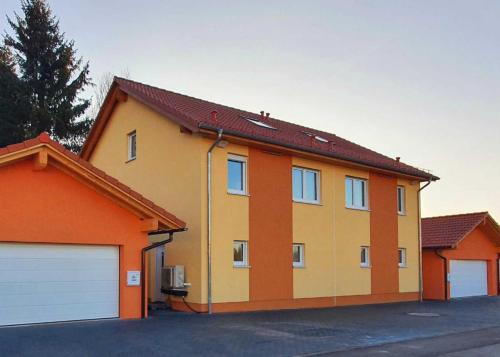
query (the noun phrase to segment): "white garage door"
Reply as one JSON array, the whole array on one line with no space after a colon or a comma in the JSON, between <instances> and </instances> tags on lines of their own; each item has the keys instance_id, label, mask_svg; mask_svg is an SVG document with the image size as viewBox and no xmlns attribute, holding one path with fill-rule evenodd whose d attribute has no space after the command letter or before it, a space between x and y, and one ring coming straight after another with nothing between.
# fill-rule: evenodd
<instances>
[{"instance_id":1,"label":"white garage door","mask_svg":"<svg viewBox=\"0 0 500 357\"><path fill-rule=\"evenodd\" d=\"M0 243L0 325L7 325L76 320L118 317L119 299L119 253L117 247L103 246L38 244L14 244Z\"/></svg>"},{"instance_id":2,"label":"white garage door","mask_svg":"<svg viewBox=\"0 0 500 357\"><path fill-rule=\"evenodd\" d=\"M478 296L487 295L487 266L486 261L474 260L450 260L450 274L451 296L452 298L459 297Z\"/></svg>"}]
</instances>

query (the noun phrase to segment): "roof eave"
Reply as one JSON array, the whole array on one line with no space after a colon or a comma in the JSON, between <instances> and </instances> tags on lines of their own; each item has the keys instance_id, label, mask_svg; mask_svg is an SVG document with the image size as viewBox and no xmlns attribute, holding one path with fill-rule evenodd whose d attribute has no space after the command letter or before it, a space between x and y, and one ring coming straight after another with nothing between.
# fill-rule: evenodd
<instances>
[{"instance_id":1,"label":"roof eave","mask_svg":"<svg viewBox=\"0 0 500 357\"><path fill-rule=\"evenodd\" d=\"M439 177L429 174L428 176L421 176L413 175L396 170L394 170L384 167L375 165L362 160L357 160L344 157L341 155L326 155L323 151L292 144L287 144L280 141L269 138L258 137L248 134L244 134L238 131L224 129L224 133L227 134L245 139L257 141L290 149L309 153L337 160L351 163L388 172L423 182L426 181L436 181L440 179ZM213 132L218 132L219 128L215 126L202 123L200 123L199 128Z\"/></svg>"}]
</instances>

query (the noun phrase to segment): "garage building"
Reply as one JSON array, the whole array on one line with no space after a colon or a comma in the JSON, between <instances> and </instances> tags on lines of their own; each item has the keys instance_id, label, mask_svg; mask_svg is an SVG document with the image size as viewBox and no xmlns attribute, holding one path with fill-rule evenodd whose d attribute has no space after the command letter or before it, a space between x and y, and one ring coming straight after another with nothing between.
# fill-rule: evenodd
<instances>
[{"instance_id":1,"label":"garage building","mask_svg":"<svg viewBox=\"0 0 500 357\"><path fill-rule=\"evenodd\" d=\"M166 211L72 153L56 142L50 140L46 133L34 139L0 149L0 326L33 323L105 318L139 318L143 314L144 294L141 288L142 250L149 245L148 233L180 231L185 227L185 223Z\"/></svg>"},{"instance_id":2,"label":"garage building","mask_svg":"<svg viewBox=\"0 0 500 357\"><path fill-rule=\"evenodd\" d=\"M475 296L498 295L499 287L499 276L500 228L493 218L486 212L473 213L427 218L422 219L423 273L423 291L424 299L435 300L447 300L451 298L457 298Z\"/></svg>"}]
</instances>

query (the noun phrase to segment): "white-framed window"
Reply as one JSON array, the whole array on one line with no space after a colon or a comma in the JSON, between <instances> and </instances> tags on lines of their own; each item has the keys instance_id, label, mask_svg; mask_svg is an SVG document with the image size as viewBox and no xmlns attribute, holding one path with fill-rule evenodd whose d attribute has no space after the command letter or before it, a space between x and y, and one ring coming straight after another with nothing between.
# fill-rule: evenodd
<instances>
[{"instance_id":1,"label":"white-framed window","mask_svg":"<svg viewBox=\"0 0 500 357\"><path fill-rule=\"evenodd\" d=\"M370 267L370 248L366 246L362 246L361 248L360 261L360 266L363 267Z\"/></svg>"},{"instance_id":2,"label":"white-framed window","mask_svg":"<svg viewBox=\"0 0 500 357\"><path fill-rule=\"evenodd\" d=\"M404 215L406 211L405 208L405 187L403 186L398 186L397 189L397 208L398 214L403 215Z\"/></svg>"},{"instance_id":3,"label":"white-framed window","mask_svg":"<svg viewBox=\"0 0 500 357\"><path fill-rule=\"evenodd\" d=\"M293 200L298 202L315 203L319 203L320 191L320 180L319 171L304 168L294 167L292 170L292 180L293 196Z\"/></svg>"},{"instance_id":4,"label":"white-framed window","mask_svg":"<svg viewBox=\"0 0 500 357\"><path fill-rule=\"evenodd\" d=\"M136 139L137 137L135 129L134 131L129 133L127 137L128 147L128 160L132 160L136 159L136 154L137 150Z\"/></svg>"},{"instance_id":5,"label":"white-framed window","mask_svg":"<svg viewBox=\"0 0 500 357\"><path fill-rule=\"evenodd\" d=\"M368 209L367 179L363 179L350 177L346 177L345 182L345 187L346 207L350 208L366 210Z\"/></svg>"},{"instance_id":6,"label":"white-framed window","mask_svg":"<svg viewBox=\"0 0 500 357\"><path fill-rule=\"evenodd\" d=\"M292 255L293 257L293 267L304 267L305 265L304 260L305 262L304 245L305 244L295 243L293 245Z\"/></svg>"},{"instance_id":7,"label":"white-framed window","mask_svg":"<svg viewBox=\"0 0 500 357\"><path fill-rule=\"evenodd\" d=\"M406 249L404 248L399 248L398 251L398 266L401 267L406 267L407 265Z\"/></svg>"},{"instance_id":8,"label":"white-framed window","mask_svg":"<svg viewBox=\"0 0 500 357\"><path fill-rule=\"evenodd\" d=\"M236 155L228 154L227 169L228 174L227 179L227 189L229 193L236 194L245 195L247 192L246 183L247 173L247 161L246 157Z\"/></svg>"},{"instance_id":9,"label":"white-framed window","mask_svg":"<svg viewBox=\"0 0 500 357\"><path fill-rule=\"evenodd\" d=\"M234 241L233 244L233 266L238 267L247 267L248 265L248 245L247 241Z\"/></svg>"}]
</instances>

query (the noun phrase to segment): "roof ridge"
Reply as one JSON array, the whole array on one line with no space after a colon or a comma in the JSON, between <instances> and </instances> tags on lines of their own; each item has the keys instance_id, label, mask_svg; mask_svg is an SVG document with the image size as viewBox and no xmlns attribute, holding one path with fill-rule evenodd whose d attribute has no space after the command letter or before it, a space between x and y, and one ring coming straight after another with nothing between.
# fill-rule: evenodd
<instances>
[{"instance_id":1,"label":"roof ridge","mask_svg":"<svg viewBox=\"0 0 500 357\"><path fill-rule=\"evenodd\" d=\"M182 93L170 90L165 89L160 87L147 84L142 82L136 81L130 79L126 79L121 77L115 76L116 79L123 80L129 82L134 83L148 87L165 92L177 95L196 100L206 103L238 111L241 111L249 114L256 115L260 116L260 114L254 113L247 110L242 109L222 104L207 100L192 96ZM285 122L286 124L286 121L282 121ZM273 119L276 120L278 119Z\"/></svg>"},{"instance_id":2,"label":"roof ridge","mask_svg":"<svg viewBox=\"0 0 500 357\"><path fill-rule=\"evenodd\" d=\"M481 211L477 212L464 213L454 214L444 215L428 217L423 217L422 220L425 220L439 218L452 217L467 216L483 214L483 215L488 214L489 216L489 212L487 211Z\"/></svg>"},{"instance_id":3,"label":"roof ridge","mask_svg":"<svg viewBox=\"0 0 500 357\"><path fill-rule=\"evenodd\" d=\"M205 129L214 130L221 127L229 132L233 131L235 135L247 135L253 139L279 145L289 146L293 148L331 157L342 160L355 162L360 164L417 177L421 180L430 180L434 181L440 179L428 170L421 169L349 140L334 133L273 117L262 119L261 114L184 94L130 79L114 76L114 82L129 94L133 95L165 116L173 116L174 120L194 131ZM238 117L254 118L274 126L278 129L275 134L265 132L259 128L252 128L246 127L245 123L238 121ZM301 132L309 132L326 140L317 143L313 141L308 141L306 137L301 137ZM210 118L209 114L211 110L221 110L220 123L215 124Z\"/></svg>"},{"instance_id":4,"label":"roof ridge","mask_svg":"<svg viewBox=\"0 0 500 357\"><path fill-rule=\"evenodd\" d=\"M210 104L238 111L244 112L248 114L253 115L260 117L259 113L250 112L250 111L223 104L217 103L213 101L203 99L182 93L170 90L138 81L133 80L117 76L114 77L117 79L122 80L127 82L134 83L158 90L169 93L204 102ZM272 121L276 121L288 124L292 124L295 125L301 129L318 133L318 135L324 134L332 136L339 139L343 140L348 143L355 146L369 151L375 154L380 155L397 163L395 159L389 156L380 153L376 151L365 146L359 144L333 133L319 129L302 125L294 122L285 120L270 116L268 119ZM400 162L399 164L410 166L410 165ZM176 109L169 106L172 110Z\"/></svg>"}]
</instances>

